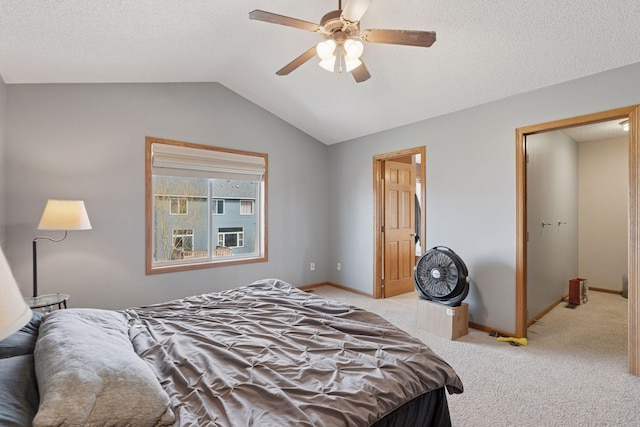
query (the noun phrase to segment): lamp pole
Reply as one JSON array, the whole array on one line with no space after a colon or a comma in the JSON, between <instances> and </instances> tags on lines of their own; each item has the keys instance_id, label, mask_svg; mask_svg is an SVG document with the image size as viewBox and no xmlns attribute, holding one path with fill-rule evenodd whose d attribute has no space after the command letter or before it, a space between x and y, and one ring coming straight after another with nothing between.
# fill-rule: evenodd
<instances>
[{"instance_id":1,"label":"lamp pole","mask_svg":"<svg viewBox=\"0 0 640 427\"><path fill-rule=\"evenodd\" d=\"M58 239L54 239L50 237L46 236L38 236L34 238L32 243L33 273L33 298L37 297L37 240L41 239L45 239L49 240L53 242L60 242L66 238L68 232L66 229L62 238Z\"/></svg>"},{"instance_id":2,"label":"lamp pole","mask_svg":"<svg viewBox=\"0 0 640 427\"><path fill-rule=\"evenodd\" d=\"M33 298L37 297L37 238L34 238L32 244L32 248L33 268Z\"/></svg>"}]
</instances>

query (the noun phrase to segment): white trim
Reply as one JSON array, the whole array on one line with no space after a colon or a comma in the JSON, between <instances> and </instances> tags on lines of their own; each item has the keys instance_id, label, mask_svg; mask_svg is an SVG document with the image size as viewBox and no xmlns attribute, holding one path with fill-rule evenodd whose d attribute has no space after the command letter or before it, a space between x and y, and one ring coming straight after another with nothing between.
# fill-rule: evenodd
<instances>
[{"instance_id":1,"label":"white trim","mask_svg":"<svg viewBox=\"0 0 640 427\"><path fill-rule=\"evenodd\" d=\"M251 199L240 199L239 202L239 214L245 216L250 215L254 215L255 210L254 201ZM250 212L246 213L243 213L243 202L249 202L250 204Z\"/></svg>"},{"instance_id":2,"label":"white trim","mask_svg":"<svg viewBox=\"0 0 640 427\"><path fill-rule=\"evenodd\" d=\"M187 197L179 196L172 196L170 197L169 198L169 214L173 216L179 216L188 215L188 205L189 207L188 199ZM178 212L174 212L172 208L173 208L173 200L177 200L178 202ZM181 212L180 205L181 200L184 200L185 204L185 209L184 213Z\"/></svg>"},{"instance_id":3,"label":"white trim","mask_svg":"<svg viewBox=\"0 0 640 427\"><path fill-rule=\"evenodd\" d=\"M226 207L226 200L223 198L213 198L211 203L216 205L216 207L212 212L213 215L225 215ZM219 213L217 208L217 204L220 200L222 203L222 211L223 212Z\"/></svg>"}]
</instances>

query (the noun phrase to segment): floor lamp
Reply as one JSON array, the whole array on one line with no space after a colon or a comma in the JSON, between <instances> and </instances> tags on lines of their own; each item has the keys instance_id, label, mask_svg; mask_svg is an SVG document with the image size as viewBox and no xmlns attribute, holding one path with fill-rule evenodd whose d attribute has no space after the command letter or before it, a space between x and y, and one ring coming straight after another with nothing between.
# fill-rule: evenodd
<instances>
[{"instance_id":1,"label":"floor lamp","mask_svg":"<svg viewBox=\"0 0 640 427\"><path fill-rule=\"evenodd\" d=\"M16 332L23 326L28 323L32 316L32 312L24 300L17 285L4 254L0 247L0 341L6 338Z\"/></svg>"},{"instance_id":2,"label":"floor lamp","mask_svg":"<svg viewBox=\"0 0 640 427\"><path fill-rule=\"evenodd\" d=\"M65 239L69 230L87 230L92 229L85 206L83 201L67 200L48 200L39 223L38 230L45 230L64 231L64 235L57 240L47 236L38 236L33 239L33 297L38 297L37 280L37 241L43 239L55 242L59 242Z\"/></svg>"}]
</instances>

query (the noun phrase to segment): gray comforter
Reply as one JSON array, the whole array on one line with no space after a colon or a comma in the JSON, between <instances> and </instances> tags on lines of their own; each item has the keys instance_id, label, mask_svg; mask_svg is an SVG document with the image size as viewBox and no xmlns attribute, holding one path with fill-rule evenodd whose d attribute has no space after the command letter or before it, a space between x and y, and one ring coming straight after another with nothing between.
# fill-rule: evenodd
<instances>
[{"instance_id":1,"label":"gray comforter","mask_svg":"<svg viewBox=\"0 0 640 427\"><path fill-rule=\"evenodd\" d=\"M395 327L377 315L345 304L326 300L277 280L266 280L229 291L192 297L156 305L124 310L129 322L129 334L135 350L151 367L170 399L177 425L220 426L360 426L371 425L407 402L432 390L444 387L451 393L461 393L464 387L453 369L420 341Z\"/></svg>"}]
</instances>

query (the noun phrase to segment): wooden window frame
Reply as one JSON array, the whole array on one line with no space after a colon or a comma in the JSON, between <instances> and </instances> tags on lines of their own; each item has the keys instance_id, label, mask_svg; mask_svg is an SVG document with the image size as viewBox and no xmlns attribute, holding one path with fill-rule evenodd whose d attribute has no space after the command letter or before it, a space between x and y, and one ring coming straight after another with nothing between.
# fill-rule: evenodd
<instances>
[{"instance_id":1,"label":"wooden window frame","mask_svg":"<svg viewBox=\"0 0 640 427\"><path fill-rule=\"evenodd\" d=\"M228 266L248 264L268 261L268 158L267 154L186 142L176 141L152 137L145 137L145 246L146 250L145 259L145 269L147 275ZM202 259L189 260L185 262L160 264L153 262L154 250L154 228L153 217L154 213L153 176L153 144L163 144L192 149L208 150L213 152L228 153L227 156L239 155L261 158L264 165L261 182L259 204L253 208L259 210L259 224L257 228L256 253L249 255L242 254L237 256L220 258L213 256L216 248L217 235L214 241L211 228L209 232L209 245L212 256Z\"/></svg>"}]
</instances>

